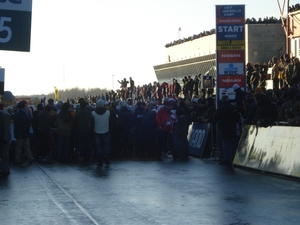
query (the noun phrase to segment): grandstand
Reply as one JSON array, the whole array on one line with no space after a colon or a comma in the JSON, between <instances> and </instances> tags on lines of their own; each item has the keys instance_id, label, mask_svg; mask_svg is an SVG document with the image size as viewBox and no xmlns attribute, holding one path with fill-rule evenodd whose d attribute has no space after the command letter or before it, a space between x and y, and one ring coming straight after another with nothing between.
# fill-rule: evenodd
<instances>
[{"instance_id":1,"label":"grandstand","mask_svg":"<svg viewBox=\"0 0 300 225\"><path fill-rule=\"evenodd\" d=\"M193 77L200 74L209 74L215 77L216 75L216 34L210 30L206 35L202 35L198 38L188 38L183 41L175 41L171 44L166 44L166 63L154 66L154 70L156 74L158 82L171 82L173 78L177 79L180 84L184 76L189 76ZM252 19L245 24L245 63L249 62L253 63L266 63L274 56L280 57L285 51L285 33L280 22L272 17L272 20L259 20L256 22Z\"/></svg>"}]
</instances>

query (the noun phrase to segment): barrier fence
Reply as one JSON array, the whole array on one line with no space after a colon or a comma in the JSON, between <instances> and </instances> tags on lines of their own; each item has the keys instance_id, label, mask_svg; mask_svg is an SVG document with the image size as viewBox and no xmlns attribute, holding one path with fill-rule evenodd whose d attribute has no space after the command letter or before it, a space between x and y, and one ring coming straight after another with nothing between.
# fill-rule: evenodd
<instances>
[{"instance_id":1,"label":"barrier fence","mask_svg":"<svg viewBox=\"0 0 300 225\"><path fill-rule=\"evenodd\" d=\"M245 125L240 136L235 156L233 161L233 165L276 174L300 178L300 140L299 135L300 131L300 127L286 126L286 123L277 123L276 125L267 127L259 127L255 125ZM189 128L188 138L189 142L189 155L201 158L212 157L219 158L221 148L218 144L217 131L212 124L194 122Z\"/></svg>"}]
</instances>

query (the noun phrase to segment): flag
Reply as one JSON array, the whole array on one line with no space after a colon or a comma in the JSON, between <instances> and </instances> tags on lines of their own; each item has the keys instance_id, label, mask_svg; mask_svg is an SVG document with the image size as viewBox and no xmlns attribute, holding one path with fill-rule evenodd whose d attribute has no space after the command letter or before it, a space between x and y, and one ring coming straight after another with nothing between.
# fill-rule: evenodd
<instances>
[{"instance_id":1,"label":"flag","mask_svg":"<svg viewBox=\"0 0 300 225\"><path fill-rule=\"evenodd\" d=\"M54 87L55 99L56 102L60 100L60 98L58 90L56 87Z\"/></svg>"}]
</instances>

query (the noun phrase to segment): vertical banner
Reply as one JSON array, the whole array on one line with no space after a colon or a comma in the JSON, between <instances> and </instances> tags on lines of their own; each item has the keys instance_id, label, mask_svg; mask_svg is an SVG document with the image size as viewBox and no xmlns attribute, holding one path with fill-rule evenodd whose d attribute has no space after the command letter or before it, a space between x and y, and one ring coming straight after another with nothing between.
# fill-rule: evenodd
<instances>
[{"instance_id":1,"label":"vertical banner","mask_svg":"<svg viewBox=\"0 0 300 225\"><path fill-rule=\"evenodd\" d=\"M4 93L4 81L5 69L4 68L0 68L0 95L3 95Z\"/></svg>"},{"instance_id":2,"label":"vertical banner","mask_svg":"<svg viewBox=\"0 0 300 225\"><path fill-rule=\"evenodd\" d=\"M30 52L31 25L32 3L32 0L0 0L0 49L3 50L21 51L25 51Z\"/></svg>"},{"instance_id":3,"label":"vertical banner","mask_svg":"<svg viewBox=\"0 0 300 225\"><path fill-rule=\"evenodd\" d=\"M216 49L217 57L216 55L217 75L217 86L216 90L217 94L217 106L219 106L221 97L225 94L229 96L230 100L235 100L235 93L232 87L234 84L238 84L241 88L245 90L246 86L245 73L245 5L216 5Z\"/></svg>"}]
</instances>

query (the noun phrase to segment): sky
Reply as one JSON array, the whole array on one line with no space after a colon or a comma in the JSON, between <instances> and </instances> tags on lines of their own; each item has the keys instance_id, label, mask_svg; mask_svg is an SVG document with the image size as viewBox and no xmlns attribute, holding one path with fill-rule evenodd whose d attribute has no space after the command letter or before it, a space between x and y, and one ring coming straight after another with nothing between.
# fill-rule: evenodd
<instances>
[{"instance_id":1,"label":"sky","mask_svg":"<svg viewBox=\"0 0 300 225\"><path fill-rule=\"evenodd\" d=\"M99 88L116 89L120 86L117 81L126 78L132 77L136 85L141 85L156 81L156 77L153 66L166 63L166 53L165 44L169 43L180 38L188 37L215 28L215 5L244 4L246 9L246 18L263 18L270 16L280 17L280 11L276 0L246 0L242 1L234 0L229 1L217 0L204 1L194 0L177 1L171 0L153 0L149 1L143 0L33 0L32 7L31 40L31 47L30 52L21 52L0 50L0 66L5 69L5 91L10 91L15 95L28 95L47 94L54 91L54 85L59 89L81 88L85 89L92 88ZM290 5L296 5L298 0L290 0ZM280 5L283 5L284 0L280 0ZM182 30L178 34L179 26Z\"/></svg>"}]
</instances>

